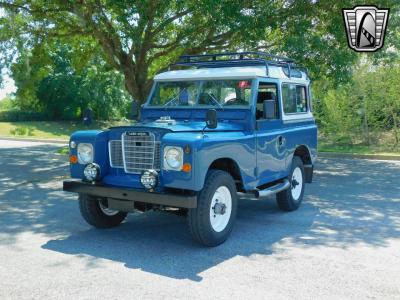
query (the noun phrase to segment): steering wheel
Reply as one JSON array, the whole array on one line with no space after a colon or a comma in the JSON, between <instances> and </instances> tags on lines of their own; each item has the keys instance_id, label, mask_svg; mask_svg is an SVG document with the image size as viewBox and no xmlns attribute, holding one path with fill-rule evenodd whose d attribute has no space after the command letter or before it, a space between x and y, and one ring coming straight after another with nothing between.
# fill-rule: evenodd
<instances>
[{"instance_id":1,"label":"steering wheel","mask_svg":"<svg viewBox=\"0 0 400 300\"><path fill-rule=\"evenodd\" d=\"M236 103L235 102L239 99L235 98L232 98L228 99L225 103L225 105L229 105L227 106L231 105L235 105Z\"/></svg>"},{"instance_id":2,"label":"steering wheel","mask_svg":"<svg viewBox=\"0 0 400 300\"><path fill-rule=\"evenodd\" d=\"M229 106L230 105L237 105L246 104L248 103L243 100L244 99L238 98L232 98L228 99L225 103L225 105Z\"/></svg>"}]
</instances>

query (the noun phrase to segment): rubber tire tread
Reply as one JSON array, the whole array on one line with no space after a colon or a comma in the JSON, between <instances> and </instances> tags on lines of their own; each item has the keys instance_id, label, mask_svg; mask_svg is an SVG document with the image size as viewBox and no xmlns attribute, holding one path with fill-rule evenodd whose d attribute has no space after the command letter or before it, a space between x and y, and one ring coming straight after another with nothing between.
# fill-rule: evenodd
<instances>
[{"instance_id":1,"label":"rubber tire tread","mask_svg":"<svg viewBox=\"0 0 400 300\"><path fill-rule=\"evenodd\" d=\"M99 205L99 200L92 196L84 194L79 194L79 206L81 214L87 223L97 228L102 228L102 229L115 227L125 220L127 213L123 212L119 212L119 213L113 216L109 216L103 213Z\"/></svg>"},{"instance_id":2,"label":"rubber tire tread","mask_svg":"<svg viewBox=\"0 0 400 300\"><path fill-rule=\"evenodd\" d=\"M208 172L203 189L198 193L197 202L197 208L188 210L188 215L187 217L189 230L194 240L203 245L210 247L214 247L219 245L226 241L230 234L236 217L237 207L237 192L235 183L231 175L225 171L212 169ZM212 198L217 188L222 185L227 186L231 193L232 201L232 208L231 217L225 229L220 232L213 231L209 218L209 212Z\"/></svg>"},{"instance_id":3,"label":"rubber tire tread","mask_svg":"<svg viewBox=\"0 0 400 300\"><path fill-rule=\"evenodd\" d=\"M304 195L305 185L305 174L304 170L303 163L300 157L296 156L294 156L292 162L291 171L288 179L291 186L292 175L295 168L298 167L301 169L303 177L303 187L298 201L296 201L292 198L291 187L285 190L278 193L277 192L276 198L277 204L280 209L288 212L296 210L300 207Z\"/></svg>"}]
</instances>

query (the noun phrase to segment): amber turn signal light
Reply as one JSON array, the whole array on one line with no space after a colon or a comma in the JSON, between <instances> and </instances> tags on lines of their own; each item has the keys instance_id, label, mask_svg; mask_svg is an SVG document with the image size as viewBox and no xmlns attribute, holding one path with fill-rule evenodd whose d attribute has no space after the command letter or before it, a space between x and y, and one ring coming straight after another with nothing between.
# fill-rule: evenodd
<instances>
[{"instance_id":1,"label":"amber turn signal light","mask_svg":"<svg viewBox=\"0 0 400 300\"><path fill-rule=\"evenodd\" d=\"M72 164L76 164L78 161L78 159L76 155L71 155L69 158L70 163Z\"/></svg>"},{"instance_id":2,"label":"amber turn signal light","mask_svg":"<svg viewBox=\"0 0 400 300\"><path fill-rule=\"evenodd\" d=\"M185 163L184 165L183 163L182 170L182 171L186 172L190 172L192 167L191 168L191 164L187 163Z\"/></svg>"}]
</instances>

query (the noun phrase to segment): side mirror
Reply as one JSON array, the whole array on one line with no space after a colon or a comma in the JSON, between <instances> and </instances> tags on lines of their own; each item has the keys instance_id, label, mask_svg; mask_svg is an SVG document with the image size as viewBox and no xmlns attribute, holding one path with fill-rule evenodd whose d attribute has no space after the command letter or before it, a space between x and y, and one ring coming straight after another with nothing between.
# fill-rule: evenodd
<instances>
[{"instance_id":1,"label":"side mirror","mask_svg":"<svg viewBox=\"0 0 400 300\"><path fill-rule=\"evenodd\" d=\"M211 109L207 111L206 116L206 127L211 129L215 129L217 127L218 123L217 117L217 113L215 109Z\"/></svg>"},{"instance_id":2,"label":"side mirror","mask_svg":"<svg viewBox=\"0 0 400 300\"><path fill-rule=\"evenodd\" d=\"M130 114L129 116L131 120L137 119L138 115L138 110L139 106L137 101L133 100L135 101L132 101L131 105Z\"/></svg>"},{"instance_id":3,"label":"side mirror","mask_svg":"<svg viewBox=\"0 0 400 300\"><path fill-rule=\"evenodd\" d=\"M263 118L266 119L275 119L276 117L276 107L275 105L276 101L274 100L264 100L263 105Z\"/></svg>"}]
</instances>

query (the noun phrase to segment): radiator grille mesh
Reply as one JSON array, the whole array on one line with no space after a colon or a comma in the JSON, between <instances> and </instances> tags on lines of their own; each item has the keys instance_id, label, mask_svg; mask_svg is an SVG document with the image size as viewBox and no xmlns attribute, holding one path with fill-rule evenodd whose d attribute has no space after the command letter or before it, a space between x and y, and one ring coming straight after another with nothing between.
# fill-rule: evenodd
<instances>
[{"instance_id":1,"label":"radiator grille mesh","mask_svg":"<svg viewBox=\"0 0 400 300\"><path fill-rule=\"evenodd\" d=\"M160 170L161 166L161 152L160 141L155 141L155 136L151 133L144 133L147 135L141 135L142 133L135 134L137 133L124 133L122 136L122 140L115 140L109 141L110 163L111 167L118 168L124 168L125 172L129 173L138 174L142 173L142 171L150 169Z\"/></svg>"},{"instance_id":2,"label":"radiator grille mesh","mask_svg":"<svg viewBox=\"0 0 400 300\"><path fill-rule=\"evenodd\" d=\"M112 140L110 141L109 142L110 164L111 167L118 168L122 168L124 167L123 160L122 149L122 145L120 140Z\"/></svg>"}]
</instances>

